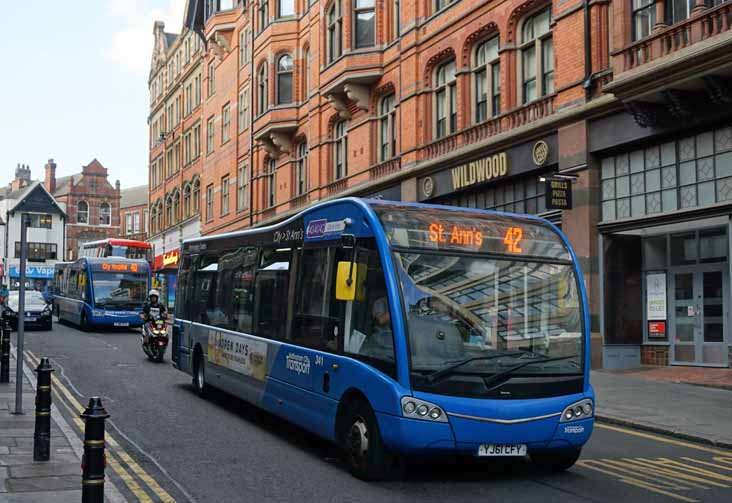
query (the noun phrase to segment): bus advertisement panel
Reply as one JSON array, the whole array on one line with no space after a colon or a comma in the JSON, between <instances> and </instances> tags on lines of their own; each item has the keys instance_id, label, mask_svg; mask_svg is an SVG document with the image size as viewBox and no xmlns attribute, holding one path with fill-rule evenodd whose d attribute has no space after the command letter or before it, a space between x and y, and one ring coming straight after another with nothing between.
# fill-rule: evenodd
<instances>
[{"instance_id":1,"label":"bus advertisement panel","mask_svg":"<svg viewBox=\"0 0 732 503\"><path fill-rule=\"evenodd\" d=\"M94 326L114 326L119 327L142 326L140 315L150 287L150 267L145 260L131 260L112 257L107 258L82 258L72 263L60 263L55 266L55 285L54 308L58 317L80 325L83 328Z\"/></svg>"},{"instance_id":2,"label":"bus advertisement panel","mask_svg":"<svg viewBox=\"0 0 732 503\"><path fill-rule=\"evenodd\" d=\"M192 376L194 388L203 395L211 385L228 391L344 447L351 472L364 479L384 477L398 455L419 453L457 453L472 456L526 456L546 468L562 470L574 465L594 426L594 393L589 381L589 315L580 268L566 238L551 223L536 217L430 205L354 199L344 199L317 205L276 226L183 242L173 341L173 365Z\"/></svg>"}]
</instances>

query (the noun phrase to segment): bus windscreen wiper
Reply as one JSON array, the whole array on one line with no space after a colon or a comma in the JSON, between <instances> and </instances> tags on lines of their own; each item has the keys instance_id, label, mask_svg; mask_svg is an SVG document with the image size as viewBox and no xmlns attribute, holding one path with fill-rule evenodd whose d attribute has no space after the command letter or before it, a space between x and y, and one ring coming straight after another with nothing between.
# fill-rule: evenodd
<instances>
[{"instance_id":1,"label":"bus windscreen wiper","mask_svg":"<svg viewBox=\"0 0 732 503\"><path fill-rule=\"evenodd\" d=\"M544 363L569 359L579 357L578 353L573 355L550 358L544 358L523 362L484 379L485 386L487 387L520 369L533 364L540 363Z\"/></svg>"},{"instance_id":2,"label":"bus windscreen wiper","mask_svg":"<svg viewBox=\"0 0 732 503\"><path fill-rule=\"evenodd\" d=\"M507 356L517 356L523 354L523 352L503 352L490 355L480 356L467 358L438 370L431 373L426 376L426 379L430 384L454 372L458 368L475 361L491 360L494 359Z\"/></svg>"}]
</instances>

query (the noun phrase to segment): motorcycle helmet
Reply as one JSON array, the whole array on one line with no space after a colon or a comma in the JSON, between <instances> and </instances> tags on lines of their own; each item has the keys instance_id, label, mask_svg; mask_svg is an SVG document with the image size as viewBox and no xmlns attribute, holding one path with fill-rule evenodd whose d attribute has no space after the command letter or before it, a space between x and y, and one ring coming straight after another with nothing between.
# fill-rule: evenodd
<instances>
[{"instance_id":1,"label":"motorcycle helmet","mask_svg":"<svg viewBox=\"0 0 732 503\"><path fill-rule=\"evenodd\" d=\"M157 297L159 301L160 298L160 295L158 290L154 289L152 289L149 291L148 298L149 298L153 296Z\"/></svg>"}]
</instances>

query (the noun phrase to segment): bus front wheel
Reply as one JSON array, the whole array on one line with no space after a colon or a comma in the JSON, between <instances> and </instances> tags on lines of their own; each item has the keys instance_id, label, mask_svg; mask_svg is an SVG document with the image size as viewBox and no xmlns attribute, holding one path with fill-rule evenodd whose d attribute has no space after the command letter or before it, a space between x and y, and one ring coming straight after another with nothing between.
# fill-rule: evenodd
<instances>
[{"instance_id":1,"label":"bus front wheel","mask_svg":"<svg viewBox=\"0 0 732 503\"><path fill-rule=\"evenodd\" d=\"M534 465L543 470L557 472L565 471L573 466L579 458L582 450L578 448L563 449L540 451L529 454Z\"/></svg>"},{"instance_id":2,"label":"bus front wheel","mask_svg":"<svg viewBox=\"0 0 732 503\"><path fill-rule=\"evenodd\" d=\"M386 450L383 444L375 415L369 404L362 399L356 398L347 405L344 418L342 439L349 471L355 476L364 480L379 480L385 478L392 463L392 457Z\"/></svg>"},{"instance_id":3,"label":"bus front wheel","mask_svg":"<svg viewBox=\"0 0 732 503\"><path fill-rule=\"evenodd\" d=\"M91 329L90 328L86 313L82 311L80 318L80 327L82 331L87 332Z\"/></svg>"},{"instance_id":4,"label":"bus front wheel","mask_svg":"<svg viewBox=\"0 0 732 503\"><path fill-rule=\"evenodd\" d=\"M203 356L199 350L195 359L192 383L194 388L194 390L199 397L205 398L208 391L208 387L205 381L205 366Z\"/></svg>"}]
</instances>

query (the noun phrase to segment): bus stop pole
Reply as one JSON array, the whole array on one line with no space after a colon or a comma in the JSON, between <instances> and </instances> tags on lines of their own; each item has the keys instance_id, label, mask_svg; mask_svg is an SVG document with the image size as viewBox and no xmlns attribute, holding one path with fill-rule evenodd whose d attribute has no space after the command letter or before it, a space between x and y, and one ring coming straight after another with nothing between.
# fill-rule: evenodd
<instances>
[{"instance_id":1,"label":"bus stop pole","mask_svg":"<svg viewBox=\"0 0 732 503\"><path fill-rule=\"evenodd\" d=\"M19 299L17 317L17 334L16 375L16 393L15 410L14 414L23 415L22 401L23 385L24 325L25 317L25 285L26 273L27 251L27 216L22 213L21 222L20 261L19 282Z\"/></svg>"}]
</instances>

